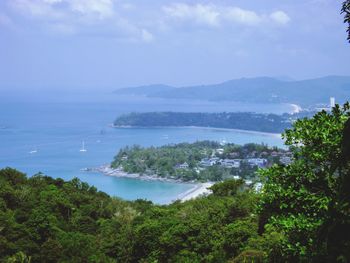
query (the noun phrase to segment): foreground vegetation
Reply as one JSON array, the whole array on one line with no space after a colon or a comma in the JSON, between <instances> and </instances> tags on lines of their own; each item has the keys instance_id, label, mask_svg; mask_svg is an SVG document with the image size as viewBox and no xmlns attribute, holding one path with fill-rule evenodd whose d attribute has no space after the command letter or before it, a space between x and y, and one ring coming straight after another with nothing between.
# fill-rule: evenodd
<instances>
[{"instance_id":1,"label":"foreground vegetation","mask_svg":"<svg viewBox=\"0 0 350 263\"><path fill-rule=\"evenodd\" d=\"M213 195L181 203L177 202L167 206L159 206L143 200L128 202L113 198L76 179L66 182L61 179L55 179L39 174L30 178L19 172L8 168L0 171L0 260L6 262L275 262L350 262L350 256L350 105L346 104L344 108L336 107L331 113L321 112L310 119L298 120L293 127L285 132L286 144L292 148L294 160L290 165L275 165L260 172L265 183L261 194L243 186L243 180L228 180L212 186Z\"/></svg>"},{"instance_id":2,"label":"foreground vegetation","mask_svg":"<svg viewBox=\"0 0 350 263\"><path fill-rule=\"evenodd\" d=\"M158 262L222 262L238 254L245 244L238 240L257 233L257 217L252 215L256 195L248 191L238 193L240 182L224 183L228 190L219 185L215 187L213 195L184 203L177 202L168 206L158 206L146 201L127 202L111 197L76 179L66 182L60 179L54 179L40 174L30 178L19 172L11 169L0 170L1 187L0 192L1 207L0 218L1 227L0 248L0 259L9 262L20 262L22 258L27 263L30 257L33 262Z\"/></svg>"}]
</instances>

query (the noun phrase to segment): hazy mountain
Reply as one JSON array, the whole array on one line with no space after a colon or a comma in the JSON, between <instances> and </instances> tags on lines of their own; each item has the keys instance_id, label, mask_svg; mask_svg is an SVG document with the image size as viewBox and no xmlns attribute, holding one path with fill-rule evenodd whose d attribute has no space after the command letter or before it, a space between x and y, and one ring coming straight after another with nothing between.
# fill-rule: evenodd
<instances>
[{"instance_id":1,"label":"hazy mountain","mask_svg":"<svg viewBox=\"0 0 350 263\"><path fill-rule=\"evenodd\" d=\"M217 84L210 85L194 86L178 88L164 85L153 85L138 87L121 89L116 91L117 94L142 95L151 97L189 99L224 101L257 102L263 103L272 102L296 103L305 106L329 102L329 97L335 97L337 102L342 103L350 98L350 76L327 76L327 77L297 81L284 80L266 77L236 79Z\"/></svg>"},{"instance_id":2,"label":"hazy mountain","mask_svg":"<svg viewBox=\"0 0 350 263\"><path fill-rule=\"evenodd\" d=\"M157 94L164 91L169 91L175 89L175 87L173 87L166 85L158 84L154 84L152 85L148 85L136 87L124 88L116 90L115 93L119 94L128 95L137 95L152 96L156 96L157 98Z\"/></svg>"}]
</instances>

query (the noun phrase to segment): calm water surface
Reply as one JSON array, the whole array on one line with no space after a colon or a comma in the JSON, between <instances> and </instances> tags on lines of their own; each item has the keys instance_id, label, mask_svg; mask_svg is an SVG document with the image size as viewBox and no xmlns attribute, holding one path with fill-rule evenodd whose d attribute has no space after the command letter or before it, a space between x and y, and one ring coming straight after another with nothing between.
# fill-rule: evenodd
<instances>
[{"instance_id":1,"label":"calm water surface","mask_svg":"<svg viewBox=\"0 0 350 263\"><path fill-rule=\"evenodd\" d=\"M289 105L256 105L225 103L207 103L192 101L175 101L140 98L114 98L109 96L108 99L102 99L96 102L86 101L46 102L40 101L11 101L0 104L0 168L7 167L12 167L24 172L30 176L38 172L42 172L50 176L70 179L77 177L86 182L109 194L131 200L138 198L145 198L161 204L170 202L193 186L186 184L144 181L122 178L116 178L94 173L84 173L79 170L86 167L96 167L110 162L121 147L136 144L144 146L157 146L171 143L188 142L193 142L197 140L223 140L239 144L253 142L279 146L283 145L282 140L276 136L241 132L202 129L178 128L136 129L116 129L109 126L117 116L123 113L134 111L153 111L160 110L213 112L218 111L248 111L281 113L292 110ZM84 140L87 152L83 153L79 151ZM34 150L38 151L31 154Z\"/></svg>"}]
</instances>

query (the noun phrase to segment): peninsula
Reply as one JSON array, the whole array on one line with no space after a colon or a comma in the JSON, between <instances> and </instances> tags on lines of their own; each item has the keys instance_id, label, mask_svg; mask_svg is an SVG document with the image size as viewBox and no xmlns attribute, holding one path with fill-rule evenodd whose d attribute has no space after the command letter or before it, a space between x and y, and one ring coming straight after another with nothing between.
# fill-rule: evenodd
<instances>
[{"instance_id":1,"label":"peninsula","mask_svg":"<svg viewBox=\"0 0 350 263\"><path fill-rule=\"evenodd\" d=\"M194 143L189 143L171 144L159 147L150 147L146 148L139 146L134 146L122 148L109 166L101 167L99 171L107 175L120 177L124 177L147 180L158 180L180 182L189 182L193 183L204 182L216 182L231 178L242 179L249 181L256 181L256 173L259 168L269 167L274 164L289 164L291 161L291 153L287 150L272 147L262 144L247 144L243 146L229 143L227 144L210 141L199 141Z\"/></svg>"},{"instance_id":2,"label":"peninsula","mask_svg":"<svg viewBox=\"0 0 350 263\"><path fill-rule=\"evenodd\" d=\"M248 112L220 113L196 113L174 112L148 112L144 113L130 113L119 116L114 122L114 127L200 127L213 128L236 129L262 132L273 133L281 133L286 129L291 127L291 124L296 117L296 115L286 114L282 115L270 114L261 114Z\"/></svg>"}]
</instances>

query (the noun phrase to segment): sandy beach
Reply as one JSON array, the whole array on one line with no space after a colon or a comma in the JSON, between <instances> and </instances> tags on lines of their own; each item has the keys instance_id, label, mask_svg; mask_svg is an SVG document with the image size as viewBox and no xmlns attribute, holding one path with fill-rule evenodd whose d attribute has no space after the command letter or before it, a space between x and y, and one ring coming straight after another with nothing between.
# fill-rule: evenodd
<instances>
[{"instance_id":1,"label":"sandy beach","mask_svg":"<svg viewBox=\"0 0 350 263\"><path fill-rule=\"evenodd\" d=\"M174 201L178 200L185 201L196 198L196 197L209 194L210 194L212 190L206 189L212 186L215 183L213 182L200 183L191 181L192 182L184 182L180 180L168 178L162 178L155 175L151 175L133 174L127 173L122 170L117 168L113 168L108 165L104 165L96 168L83 169L83 171L90 172L98 172L108 176L112 176L117 177L134 179L152 181L159 181L177 183L186 183L191 184L194 186L187 191L179 195Z\"/></svg>"},{"instance_id":2,"label":"sandy beach","mask_svg":"<svg viewBox=\"0 0 350 263\"><path fill-rule=\"evenodd\" d=\"M158 128L183 129L193 129L212 130L234 132L236 132L248 134L253 134L265 136L269 136L281 138L281 134L279 133L262 132L258 131L248 130L239 129L225 128L209 127L195 126L152 126L148 127L142 126L123 126L113 125L110 127L121 129L140 128Z\"/></svg>"}]
</instances>

